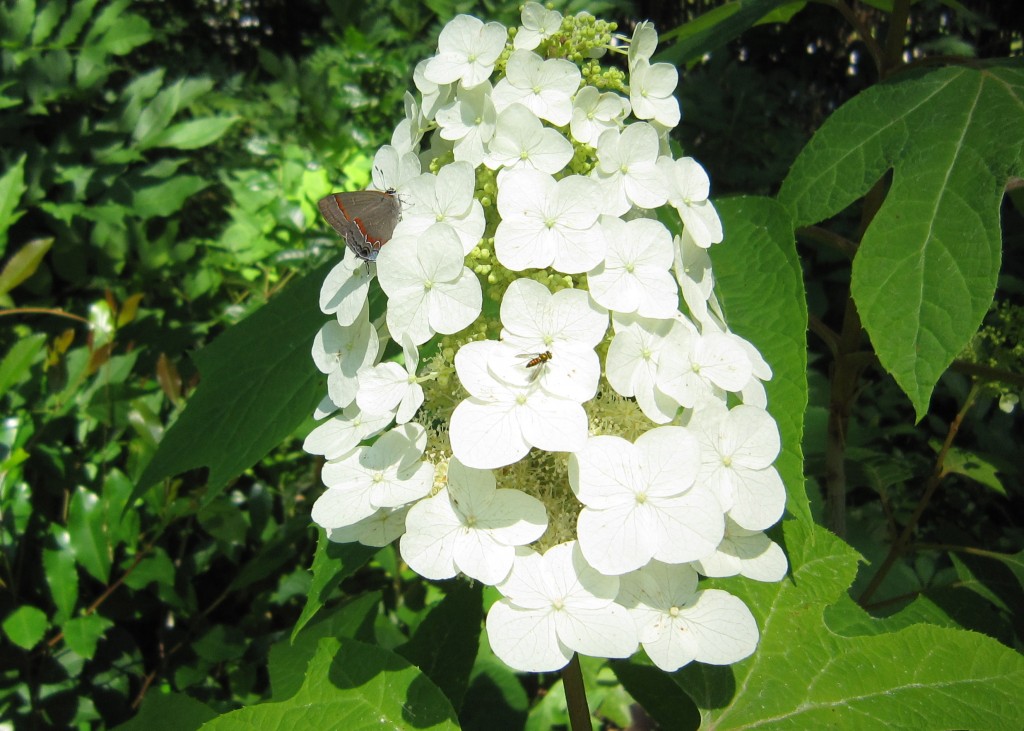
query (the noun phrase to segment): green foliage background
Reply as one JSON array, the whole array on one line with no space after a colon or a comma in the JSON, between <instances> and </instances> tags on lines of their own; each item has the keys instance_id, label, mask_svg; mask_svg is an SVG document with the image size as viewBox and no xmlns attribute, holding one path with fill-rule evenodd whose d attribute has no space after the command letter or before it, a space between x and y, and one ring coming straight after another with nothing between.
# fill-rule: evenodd
<instances>
[{"instance_id":1,"label":"green foliage background","mask_svg":"<svg viewBox=\"0 0 1024 731\"><path fill-rule=\"evenodd\" d=\"M121 0L0 0L0 398L0 722L19 728L352 727L542 729L568 725L565 691L557 676L518 677L493 657L479 629L490 594L461 581L426 583L404 568L396 551L331 544L310 525L309 508L321 490L317 464L299 448L324 385L308 354L323 317L315 305L323 273L340 252L316 214L316 201L331 190L365 187L373 151L391 137L416 62L432 53L439 28L460 11L515 26L516 3L273 0L179 3ZM729 669L695 665L668 676L641 659L610 663L583 658L582 670L595 725L623 729L641 717L667 728L1020 728L1024 723L1024 539L1020 409L1000 410L1024 391L1021 258L1024 155L1023 7L1001 2L692 0L676 3L555 3L565 13L584 10L621 24L652 18L663 38L662 58L680 66L683 119L676 142L707 167L728 238L712 251L720 297L735 330L755 343L775 369L768 400L784 437L779 465L789 492L787 521L772 533L789 555L792 576L778 585L749 585L744 595L763 633L758 653Z\"/></svg>"}]
</instances>

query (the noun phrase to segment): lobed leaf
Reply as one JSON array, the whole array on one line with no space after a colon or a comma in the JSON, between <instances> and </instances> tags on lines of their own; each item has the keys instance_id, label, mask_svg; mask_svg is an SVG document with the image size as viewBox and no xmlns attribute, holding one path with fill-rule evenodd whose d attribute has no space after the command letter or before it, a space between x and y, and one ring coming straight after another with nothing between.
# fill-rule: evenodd
<instances>
[{"instance_id":1,"label":"lobed leaf","mask_svg":"<svg viewBox=\"0 0 1024 731\"><path fill-rule=\"evenodd\" d=\"M827 120L795 162L780 191L779 200L791 211L796 227L816 223L839 212L864 195L892 168L892 183L882 205L865 232L853 264L851 294L880 361L912 401L919 420L925 414L936 381L977 330L992 300L1001 260L1000 205L1009 176L1024 171L1024 69L1018 64L983 69L949 68L872 87L845 104Z\"/></svg>"}]
</instances>

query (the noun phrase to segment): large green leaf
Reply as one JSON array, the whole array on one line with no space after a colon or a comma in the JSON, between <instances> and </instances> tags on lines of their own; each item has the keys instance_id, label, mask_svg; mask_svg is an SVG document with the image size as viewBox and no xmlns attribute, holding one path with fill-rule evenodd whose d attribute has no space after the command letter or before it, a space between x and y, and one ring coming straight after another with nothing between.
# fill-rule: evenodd
<instances>
[{"instance_id":1,"label":"large green leaf","mask_svg":"<svg viewBox=\"0 0 1024 731\"><path fill-rule=\"evenodd\" d=\"M228 482L285 440L310 415L326 389L322 375L315 369L310 354L313 338L325 320L318 306L319 288L332 263L328 263L293 284L244 321L231 328L194 356L203 380L177 421L169 428L132 494L133 500L159 480L202 466L210 467L208 501Z\"/></svg>"},{"instance_id":2,"label":"large green leaf","mask_svg":"<svg viewBox=\"0 0 1024 731\"><path fill-rule=\"evenodd\" d=\"M398 656L383 649L348 639L325 638L319 642L316 653L306 669L304 683L297 693L285 701L257 705L228 713L201 727L210 731L218 729L258 728L266 731L314 728L320 731L355 731L361 729L456 729L455 713L447 699L422 673Z\"/></svg>"},{"instance_id":3,"label":"large green leaf","mask_svg":"<svg viewBox=\"0 0 1024 731\"><path fill-rule=\"evenodd\" d=\"M816 223L836 214L867 193L889 169L893 170L892 183L884 202L865 233L853 264L852 295L880 361L913 402L919 419L925 414L936 381L978 328L992 300L1001 259L1000 204L1009 175L1024 172L1024 71L1020 65L984 69L950 68L870 88L843 106L821 127L793 165L778 198L791 211L796 227Z\"/></svg>"},{"instance_id":4,"label":"large green leaf","mask_svg":"<svg viewBox=\"0 0 1024 731\"><path fill-rule=\"evenodd\" d=\"M811 520L804 484L801 446L804 414L808 402L806 345L807 311L801 269L796 253L791 221L785 210L771 198L743 197L716 202L725 230L725 241L710 248L717 291L731 329L754 344L773 369L773 379L766 384L769 410L779 424L783 448L776 464L787 487L789 511L807 522Z\"/></svg>"},{"instance_id":5,"label":"large green leaf","mask_svg":"<svg viewBox=\"0 0 1024 731\"><path fill-rule=\"evenodd\" d=\"M856 573L859 556L840 540L820 527L789 521L785 525L785 545L793 567L791 576L776 584L732 583L728 587L749 605L763 634L754 656L727 669L693 664L671 677L702 707L706 726L718 729L769 728L773 730L826 728L949 729L1010 729L1024 726L1024 657L985 635L919 623L894 632L843 637L825 622L825 608L839 601L845 614L859 613L861 625L876 623L844 596Z\"/></svg>"}]
</instances>

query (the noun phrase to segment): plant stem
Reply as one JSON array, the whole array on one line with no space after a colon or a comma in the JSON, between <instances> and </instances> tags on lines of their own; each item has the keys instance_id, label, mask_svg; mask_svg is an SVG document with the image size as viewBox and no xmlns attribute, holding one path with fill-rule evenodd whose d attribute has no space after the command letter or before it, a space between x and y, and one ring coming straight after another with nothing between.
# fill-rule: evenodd
<instances>
[{"instance_id":1,"label":"plant stem","mask_svg":"<svg viewBox=\"0 0 1024 731\"><path fill-rule=\"evenodd\" d=\"M975 381L960 410L949 426L945 440L935 460L935 465L926 485L924 492L914 511L900 535L890 548L888 554L869 584L858 600L859 605L865 606L885 579L894 564L903 554L908 546L919 521L946 473L945 460L968 410L972 407L981 391L981 386Z\"/></svg>"},{"instance_id":2,"label":"plant stem","mask_svg":"<svg viewBox=\"0 0 1024 731\"><path fill-rule=\"evenodd\" d=\"M561 672L570 724L572 731L591 731L592 727L589 709L587 702L581 667L579 662L578 655L574 654L568 665Z\"/></svg>"}]
</instances>

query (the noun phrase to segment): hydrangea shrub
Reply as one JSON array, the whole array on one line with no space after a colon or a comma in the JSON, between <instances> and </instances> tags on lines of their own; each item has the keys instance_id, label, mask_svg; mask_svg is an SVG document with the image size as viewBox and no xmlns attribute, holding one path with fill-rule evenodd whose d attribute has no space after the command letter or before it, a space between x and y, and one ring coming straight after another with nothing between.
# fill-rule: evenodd
<instances>
[{"instance_id":1,"label":"hydrangea shrub","mask_svg":"<svg viewBox=\"0 0 1024 731\"><path fill-rule=\"evenodd\" d=\"M627 658L642 647L657 666L670 672L692 661L729 665L755 651L759 629L744 602L721 589L704 588L701 576L778 582L788 570L784 552L764 534L783 514L786 492L773 463L780 450L779 431L767 410L763 383L772 373L753 345L730 331L715 295L708 247L728 244L709 194L710 180L697 161L671 154L668 137L680 119L675 66L651 61L658 37L650 23L639 24L629 39L587 14L568 17L528 2L518 29L459 15L440 33L437 54L415 67L416 94L406 94L406 116L375 158L377 184L395 190L402 203L402 220L373 263L348 252L323 283L320 308L332 317L316 338L312 353L329 386L305 450L325 457L324 492L314 504L313 517L333 541L383 546L398 540L403 561L426 579L465 577L496 587L502 598L490 607L485 624L493 651L513 669L540 672L560 669L577 653L608 658ZM378 290L386 301L383 312L371 311L370 295Z\"/></svg>"}]
</instances>

